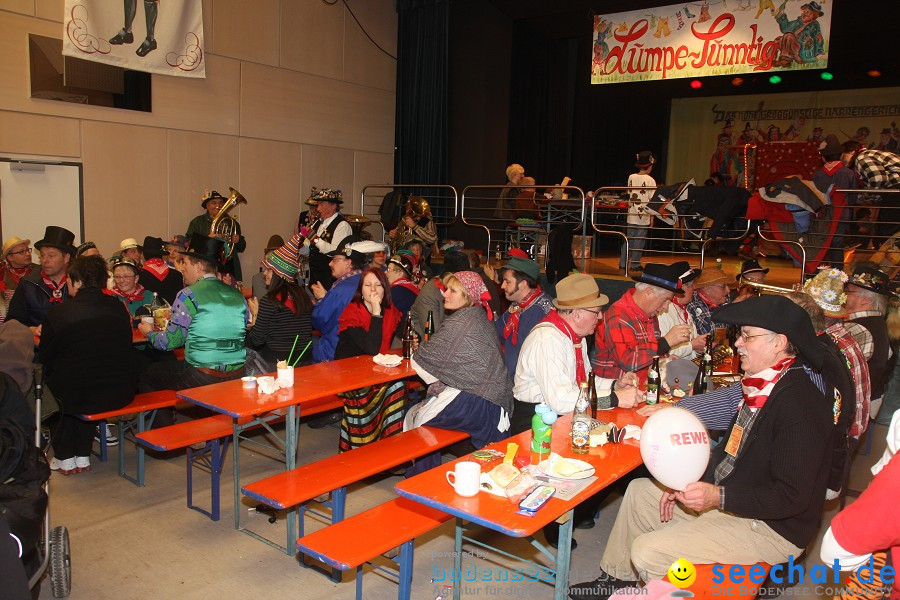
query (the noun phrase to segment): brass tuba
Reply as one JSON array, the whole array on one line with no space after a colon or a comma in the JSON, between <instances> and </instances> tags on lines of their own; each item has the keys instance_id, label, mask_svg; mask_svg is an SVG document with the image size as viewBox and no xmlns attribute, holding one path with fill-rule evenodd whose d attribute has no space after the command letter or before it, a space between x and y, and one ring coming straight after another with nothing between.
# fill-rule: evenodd
<instances>
[{"instance_id":1,"label":"brass tuba","mask_svg":"<svg viewBox=\"0 0 900 600\"><path fill-rule=\"evenodd\" d=\"M431 212L429 203L425 198L418 196L411 196L408 201L407 204L406 216L410 216L414 219L419 219L425 217L430 219L433 218Z\"/></svg>"},{"instance_id":2,"label":"brass tuba","mask_svg":"<svg viewBox=\"0 0 900 600\"><path fill-rule=\"evenodd\" d=\"M230 195L219 211L212 220L210 230L209 236L222 238L225 243L224 248L223 263L228 261L234 252L235 248L235 244L230 240L237 230L237 219L227 213L238 204L246 204L247 200L234 188L229 187Z\"/></svg>"}]
</instances>

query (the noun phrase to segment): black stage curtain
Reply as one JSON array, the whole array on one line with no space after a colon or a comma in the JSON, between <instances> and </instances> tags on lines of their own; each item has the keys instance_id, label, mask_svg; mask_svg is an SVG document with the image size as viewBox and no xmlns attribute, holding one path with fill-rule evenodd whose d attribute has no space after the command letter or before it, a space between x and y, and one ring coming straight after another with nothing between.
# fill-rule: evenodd
<instances>
[{"instance_id":1,"label":"black stage curtain","mask_svg":"<svg viewBox=\"0 0 900 600\"><path fill-rule=\"evenodd\" d=\"M396 142L394 181L403 184L428 184L443 183L448 180L449 162L448 146L449 48L449 0L398 0L398 52L395 138Z\"/></svg>"}]
</instances>

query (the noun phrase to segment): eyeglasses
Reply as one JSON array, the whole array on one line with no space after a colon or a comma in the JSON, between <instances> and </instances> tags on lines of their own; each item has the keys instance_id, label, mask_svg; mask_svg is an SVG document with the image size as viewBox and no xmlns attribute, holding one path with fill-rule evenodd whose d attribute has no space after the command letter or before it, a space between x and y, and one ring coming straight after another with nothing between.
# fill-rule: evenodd
<instances>
[{"instance_id":1,"label":"eyeglasses","mask_svg":"<svg viewBox=\"0 0 900 600\"><path fill-rule=\"evenodd\" d=\"M774 332L769 332L761 334L757 334L749 335L742 331L739 335L745 342L753 338L769 335L778 335Z\"/></svg>"},{"instance_id":2,"label":"eyeglasses","mask_svg":"<svg viewBox=\"0 0 900 600\"><path fill-rule=\"evenodd\" d=\"M118 276L114 276L113 279L116 280L121 280L134 279L138 276L132 275L122 275Z\"/></svg>"},{"instance_id":3,"label":"eyeglasses","mask_svg":"<svg viewBox=\"0 0 900 600\"><path fill-rule=\"evenodd\" d=\"M586 312L588 312L598 316L602 313L601 309L593 310L585 309L581 309L584 310Z\"/></svg>"},{"instance_id":4,"label":"eyeglasses","mask_svg":"<svg viewBox=\"0 0 900 600\"><path fill-rule=\"evenodd\" d=\"M8 252L7 255L21 255L28 254L32 253L32 248L29 247L22 250L13 252Z\"/></svg>"}]
</instances>

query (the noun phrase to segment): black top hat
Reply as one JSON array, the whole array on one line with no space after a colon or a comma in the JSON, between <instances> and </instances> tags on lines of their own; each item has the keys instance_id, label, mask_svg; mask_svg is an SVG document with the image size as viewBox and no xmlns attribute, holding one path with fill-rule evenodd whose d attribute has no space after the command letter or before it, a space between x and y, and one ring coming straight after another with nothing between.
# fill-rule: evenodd
<instances>
[{"instance_id":1,"label":"black top hat","mask_svg":"<svg viewBox=\"0 0 900 600\"><path fill-rule=\"evenodd\" d=\"M854 270L847 284L856 286L890 297L891 295L890 281L887 275L881 270L871 266L865 265L859 265Z\"/></svg>"},{"instance_id":2,"label":"black top hat","mask_svg":"<svg viewBox=\"0 0 900 600\"><path fill-rule=\"evenodd\" d=\"M671 264L671 269L676 272L680 272L679 278L683 285L691 282L700 275L701 271L700 269L692 268L687 261L680 261Z\"/></svg>"},{"instance_id":3,"label":"black top hat","mask_svg":"<svg viewBox=\"0 0 900 600\"><path fill-rule=\"evenodd\" d=\"M34 247L39 250L44 247L53 247L71 255L76 254L76 249L74 245L75 236L72 232L62 227L56 226L47 226L43 238L34 244Z\"/></svg>"},{"instance_id":4,"label":"black top hat","mask_svg":"<svg viewBox=\"0 0 900 600\"><path fill-rule=\"evenodd\" d=\"M655 163L655 159L651 151L642 151L636 155L636 161L635 166L638 168L644 168L650 166Z\"/></svg>"},{"instance_id":5,"label":"black top hat","mask_svg":"<svg viewBox=\"0 0 900 600\"><path fill-rule=\"evenodd\" d=\"M227 198L223 196L217 191L213 190L202 200L201 206L205 209L209 201L216 199L227 200Z\"/></svg>"},{"instance_id":6,"label":"black top hat","mask_svg":"<svg viewBox=\"0 0 900 600\"><path fill-rule=\"evenodd\" d=\"M644 266L643 272L638 276L632 277L633 280L644 283L671 291L680 296L685 293L681 288L681 283L679 279L686 269L679 267L677 263L673 265L669 265L649 263Z\"/></svg>"},{"instance_id":7,"label":"black top hat","mask_svg":"<svg viewBox=\"0 0 900 600\"><path fill-rule=\"evenodd\" d=\"M221 239L213 238L199 234L193 234L189 241L188 248L181 254L203 260L210 263L217 268L223 262L224 254L224 243Z\"/></svg>"},{"instance_id":8,"label":"black top hat","mask_svg":"<svg viewBox=\"0 0 900 600\"><path fill-rule=\"evenodd\" d=\"M326 255L333 258L338 255L346 256L355 266L362 266L365 260L365 255L348 247L352 244L362 241L360 237L354 235L350 235L342 239L335 250L328 253Z\"/></svg>"},{"instance_id":9,"label":"black top hat","mask_svg":"<svg viewBox=\"0 0 900 600\"><path fill-rule=\"evenodd\" d=\"M824 12L820 4L816 1L812 1L801 6L801 9L808 8L812 11L818 13L818 16L824 16Z\"/></svg>"},{"instance_id":10,"label":"black top hat","mask_svg":"<svg viewBox=\"0 0 900 600\"><path fill-rule=\"evenodd\" d=\"M805 310L791 300L781 295L765 294L759 297L750 298L744 301L723 306L714 310L711 315L714 322L742 326L754 326L785 335L802 356L808 365L820 371L824 361L824 353L816 337L816 333L809 316Z\"/></svg>"},{"instance_id":11,"label":"black top hat","mask_svg":"<svg viewBox=\"0 0 900 600\"><path fill-rule=\"evenodd\" d=\"M146 259L161 259L164 255L169 254L165 246L165 242L161 238L148 236L144 238L143 245L143 254Z\"/></svg>"},{"instance_id":12,"label":"black top hat","mask_svg":"<svg viewBox=\"0 0 900 600\"><path fill-rule=\"evenodd\" d=\"M745 275L749 273L757 272L761 272L765 274L769 272L770 268L762 268L758 261L755 259L750 259L743 262L741 268L740 273L736 277L736 279L740 280L741 276Z\"/></svg>"}]
</instances>

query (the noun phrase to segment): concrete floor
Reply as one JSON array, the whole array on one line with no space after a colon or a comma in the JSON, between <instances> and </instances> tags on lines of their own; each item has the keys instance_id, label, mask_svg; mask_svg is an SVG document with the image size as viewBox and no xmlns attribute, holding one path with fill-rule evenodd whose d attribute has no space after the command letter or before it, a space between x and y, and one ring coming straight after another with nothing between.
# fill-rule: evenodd
<instances>
[{"instance_id":1,"label":"concrete floor","mask_svg":"<svg viewBox=\"0 0 900 600\"><path fill-rule=\"evenodd\" d=\"M167 459L147 458L146 488L138 488L117 476L115 458L104 464L94 459L92 472L51 478L51 523L68 527L72 551L72 599L102 600L108 598L150 599L165 598L194 599L251 597L320 599L349 599L355 597L354 573L344 574L344 583L336 584L317 572L299 567L297 560L234 530L232 522L232 484L230 456L222 482L222 520L215 522L185 507L185 457L181 454ZM436 573L452 568L453 521L416 541L412 598L432 600L440 591L440 582L432 582ZM579 546L572 554L571 581L580 582L597 576L597 565L621 499L613 498L603 509L595 529L575 531ZM464 596L499 596L552 598L552 587L541 583L479 583L466 584ZM393 497L392 487L400 478L387 476L354 487L348 492L348 516ZM336 452L338 431L331 427L315 431L303 426L299 437L305 463ZM250 447L241 449L242 480L251 481L280 471L279 463ZM855 458L851 489L862 489L871 478L868 468L883 451L886 426L876 428L872 454ZM247 511L249 504L241 509L245 524L273 540L284 542L284 519L269 525L266 516ZM480 571L523 568L520 563L495 554L487 555L481 549L472 551L480 558L467 557L462 565L474 564ZM377 572L366 569L364 598L395 598L397 587ZM525 540L509 540L485 531L484 537L509 550L548 563ZM208 499L208 478L200 477L194 500ZM39 598L52 599L50 581L44 580ZM838 510L835 500L822 520L826 525ZM818 543L812 550L811 557L818 563ZM133 446L128 444L126 456L133 460ZM322 526L312 523L309 530Z\"/></svg>"}]
</instances>

